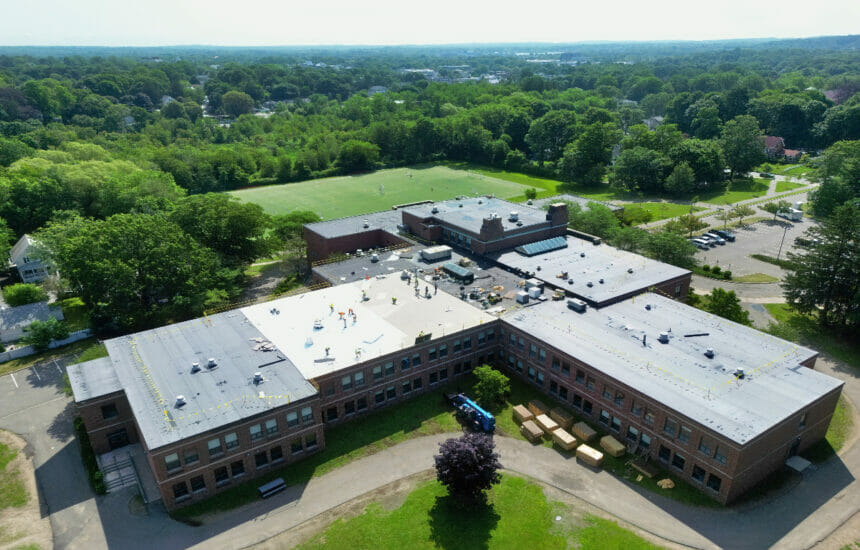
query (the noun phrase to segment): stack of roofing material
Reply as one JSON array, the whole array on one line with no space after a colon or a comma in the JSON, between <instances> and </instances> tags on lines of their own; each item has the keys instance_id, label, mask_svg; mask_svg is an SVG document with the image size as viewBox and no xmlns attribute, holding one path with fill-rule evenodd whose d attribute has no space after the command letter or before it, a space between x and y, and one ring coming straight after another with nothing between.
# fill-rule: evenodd
<instances>
[{"instance_id":1,"label":"stack of roofing material","mask_svg":"<svg viewBox=\"0 0 860 550\"><path fill-rule=\"evenodd\" d=\"M543 430L546 435L551 435L553 431L558 429L559 425L547 415L542 414L535 417L535 423Z\"/></svg>"},{"instance_id":2,"label":"stack of roofing material","mask_svg":"<svg viewBox=\"0 0 860 550\"><path fill-rule=\"evenodd\" d=\"M522 405L516 405L513 409L513 415L514 419L517 424L521 424L526 421L534 419L534 415L529 409Z\"/></svg>"},{"instance_id":3,"label":"stack of roofing material","mask_svg":"<svg viewBox=\"0 0 860 550\"><path fill-rule=\"evenodd\" d=\"M573 426L572 430L573 434L579 439L586 442L590 442L597 437L597 432L589 426L584 422L578 422Z\"/></svg>"},{"instance_id":4,"label":"stack of roofing material","mask_svg":"<svg viewBox=\"0 0 860 550\"><path fill-rule=\"evenodd\" d=\"M578 446L576 450L576 458L593 467L601 467L603 459L603 454L590 446L582 444Z\"/></svg>"},{"instance_id":5,"label":"stack of roofing material","mask_svg":"<svg viewBox=\"0 0 860 550\"><path fill-rule=\"evenodd\" d=\"M543 435L543 431L537 426L533 420L527 420L522 423L520 430L522 435L526 437L530 442L535 443L540 441Z\"/></svg>"},{"instance_id":6,"label":"stack of roofing material","mask_svg":"<svg viewBox=\"0 0 860 550\"><path fill-rule=\"evenodd\" d=\"M609 454L614 457L620 457L624 455L626 450L625 445L621 443L612 436L608 435L600 438L600 446Z\"/></svg>"},{"instance_id":7,"label":"stack of roofing material","mask_svg":"<svg viewBox=\"0 0 860 550\"><path fill-rule=\"evenodd\" d=\"M555 444L567 451L574 449L578 443L576 439L563 428L559 428L552 432L552 437Z\"/></svg>"},{"instance_id":8,"label":"stack of roofing material","mask_svg":"<svg viewBox=\"0 0 860 550\"><path fill-rule=\"evenodd\" d=\"M573 416L566 411L560 408L554 408L550 413L550 417L558 423L560 427L566 430L570 430L570 428L573 423Z\"/></svg>"},{"instance_id":9,"label":"stack of roofing material","mask_svg":"<svg viewBox=\"0 0 860 550\"><path fill-rule=\"evenodd\" d=\"M535 416L548 413L549 409L542 401L535 399L529 401L528 408Z\"/></svg>"}]
</instances>

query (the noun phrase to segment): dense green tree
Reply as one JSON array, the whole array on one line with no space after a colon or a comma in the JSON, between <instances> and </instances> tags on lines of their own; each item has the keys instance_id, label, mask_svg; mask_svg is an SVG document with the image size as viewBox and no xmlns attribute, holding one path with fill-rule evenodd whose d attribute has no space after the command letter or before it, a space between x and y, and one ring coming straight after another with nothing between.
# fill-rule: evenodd
<instances>
[{"instance_id":1,"label":"dense green tree","mask_svg":"<svg viewBox=\"0 0 860 550\"><path fill-rule=\"evenodd\" d=\"M648 194L659 194L662 190L664 173L669 161L661 154L655 150L637 146L632 149L624 149L616 160L610 178L610 182L613 186L630 191L637 191Z\"/></svg>"},{"instance_id":2,"label":"dense green tree","mask_svg":"<svg viewBox=\"0 0 860 550\"><path fill-rule=\"evenodd\" d=\"M502 373L488 365L477 366L472 372L477 382L473 387L473 391L479 403L486 407L492 407L503 401L504 397L510 393L510 379Z\"/></svg>"},{"instance_id":3,"label":"dense green tree","mask_svg":"<svg viewBox=\"0 0 860 550\"><path fill-rule=\"evenodd\" d=\"M346 173L369 170L375 167L379 159L380 148L374 144L358 140L349 140L341 145L337 158L338 166Z\"/></svg>"},{"instance_id":4,"label":"dense green tree","mask_svg":"<svg viewBox=\"0 0 860 550\"><path fill-rule=\"evenodd\" d=\"M645 252L651 257L659 261L687 269L691 269L695 264L695 254L696 250L692 243L685 237L681 234L670 231L659 231L648 235L645 245Z\"/></svg>"},{"instance_id":5,"label":"dense green tree","mask_svg":"<svg viewBox=\"0 0 860 550\"><path fill-rule=\"evenodd\" d=\"M788 252L788 259L795 267L785 278L783 284L786 299L791 306L800 313L816 315L822 325L856 333L860 320L860 209L852 203L837 208L831 217L818 226L813 226L806 232L808 244L800 244L801 253Z\"/></svg>"},{"instance_id":6,"label":"dense green tree","mask_svg":"<svg viewBox=\"0 0 860 550\"><path fill-rule=\"evenodd\" d=\"M237 117L243 114L253 113L255 104L254 99L249 95L243 92L232 90L222 95L221 100L221 107L225 113L233 117Z\"/></svg>"},{"instance_id":7,"label":"dense green tree","mask_svg":"<svg viewBox=\"0 0 860 550\"><path fill-rule=\"evenodd\" d=\"M7 139L0 136L0 167L8 166L20 159L29 156L33 153L33 149L31 147L17 139Z\"/></svg>"},{"instance_id":8,"label":"dense green tree","mask_svg":"<svg viewBox=\"0 0 860 550\"><path fill-rule=\"evenodd\" d=\"M20 283L7 286L3 289L3 298L8 305L14 307L48 300L48 295L40 286L30 283Z\"/></svg>"},{"instance_id":9,"label":"dense green tree","mask_svg":"<svg viewBox=\"0 0 860 550\"><path fill-rule=\"evenodd\" d=\"M0 258L8 258L13 243L15 238L15 234L3 218L0 218Z\"/></svg>"},{"instance_id":10,"label":"dense green tree","mask_svg":"<svg viewBox=\"0 0 860 550\"><path fill-rule=\"evenodd\" d=\"M617 216L606 206L602 204L593 202L589 202L584 210L578 203L568 203L569 222L571 227L589 234L598 236L604 238L608 238L621 227L621 223Z\"/></svg>"},{"instance_id":11,"label":"dense green tree","mask_svg":"<svg viewBox=\"0 0 860 550\"><path fill-rule=\"evenodd\" d=\"M499 461L499 455L493 451L495 446L491 435L480 433L466 433L460 437L449 439L441 443L439 455L434 455L434 460L438 481L447 488L451 495L469 504L481 499L484 491L501 482L501 477L498 471L502 466Z\"/></svg>"},{"instance_id":12,"label":"dense green tree","mask_svg":"<svg viewBox=\"0 0 860 550\"><path fill-rule=\"evenodd\" d=\"M670 151L670 157L675 165L685 162L693 169L697 183L713 184L722 181L724 177L725 159L722 151L718 143L711 140L688 139L681 142Z\"/></svg>"},{"instance_id":13,"label":"dense green tree","mask_svg":"<svg viewBox=\"0 0 860 550\"><path fill-rule=\"evenodd\" d=\"M721 288L714 288L711 292L704 306L705 310L711 313L727 319L744 325L751 326L752 324L749 318L749 312L743 309L739 299L734 291L727 291Z\"/></svg>"},{"instance_id":14,"label":"dense green tree","mask_svg":"<svg viewBox=\"0 0 860 550\"><path fill-rule=\"evenodd\" d=\"M762 133L757 121L754 117L747 115L741 115L727 122L722 130L720 142L725 158L726 163L730 170L730 178L734 179L736 175L746 173L756 166L764 162L765 158L761 139Z\"/></svg>"},{"instance_id":15,"label":"dense green tree","mask_svg":"<svg viewBox=\"0 0 860 550\"><path fill-rule=\"evenodd\" d=\"M676 195L682 195L690 193L694 191L696 181L694 172L690 166L685 160L676 165L664 182L664 186L667 191Z\"/></svg>"},{"instance_id":16,"label":"dense green tree","mask_svg":"<svg viewBox=\"0 0 860 550\"><path fill-rule=\"evenodd\" d=\"M34 321L24 329L26 334L23 339L26 344L30 345L37 351L43 351L49 348L52 341L57 340L62 340L69 337L69 331L68 326L64 323L52 317L45 321Z\"/></svg>"},{"instance_id":17,"label":"dense green tree","mask_svg":"<svg viewBox=\"0 0 860 550\"><path fill-rule=\"evenodd\" d=\"M546 160L553 161L559 158L567 145L574 139L577 133L577 122L575 113L571 111L565 111L555 110L548 113L532 122L525 137L525 141L536 156L541 166Z\"/></svg>"},{"instance_id":18,"label":"dense green tree","mask_svg":"<svg viewBox=\"0 0 860 550\"><path fill-rule=\"evenodd\" d=\"M611 160L612 149L618 142L621 137L621 133L615 125L610 123L596 123L587 127L579 138L565 148L561 172L566 181L579 183L589 186L597 185L601 183L606 172L606 167Z\"/></svg>"}]
</instances>

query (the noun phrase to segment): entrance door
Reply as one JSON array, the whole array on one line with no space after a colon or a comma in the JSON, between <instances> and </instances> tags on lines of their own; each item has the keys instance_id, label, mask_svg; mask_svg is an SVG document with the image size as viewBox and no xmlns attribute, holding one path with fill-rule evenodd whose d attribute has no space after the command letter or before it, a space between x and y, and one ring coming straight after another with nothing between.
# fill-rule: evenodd
<instances>
[{"instance_id":1,"label":"entrance door","mask_svg":"<svg viewBox=\"0 0 860 550\"><path fill-rule=\"evenodd\" d=\"M107 437L110 449L113 450L125 446L129 444L129 440L127 430L124 428L116 431L108 434Z\"/></svg>"},{"instance_id":2,"label":"entrance door","mask_svg":"<svg viewBox=\"0 0 860 550\"><path fill-rule=\"evenodd\" d=\"M789 453L789 457L794 456L797 454L801 440L799 436L794 442L791 447Z\"/></svg>"}]
</instances>

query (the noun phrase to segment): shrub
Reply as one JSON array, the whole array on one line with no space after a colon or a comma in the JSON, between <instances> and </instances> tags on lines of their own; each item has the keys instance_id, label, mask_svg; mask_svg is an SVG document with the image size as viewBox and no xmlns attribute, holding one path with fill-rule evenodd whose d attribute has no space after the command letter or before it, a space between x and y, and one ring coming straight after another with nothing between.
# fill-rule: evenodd
<instances>
[{"instance_id":1,"label":"shrub","mask_svg":"<svg viewBox=\"0 0 860 550\"><path fill-rule=\"evenodd\" d=\"M479 402L483 405L489 407L495 403L501 401L510 391L510 379L500 372L487 365L483 365L475 368L473 373L477 381L473 390Z\"/></svg>"},{"instance_id":2,"label":"shrub","mask_svg":"<svg viewBox=\"0 0 860 550\"><path fill-rule=\"evenodd\" d=\"M52 340L61 340L69 337L69 327L63 322L58 321L56 318L51 318L46 321L34 321L25 328L26 333L24 341L38 351L43 351L48 349Z\"/></svg>"},{"instance_id":3,"label":"shrub","mask_svg":"<svg viewBox=\"0 0 860 550\"><path fill-rule=\"evenodd\" d=\"M48 299L47 293L38 285L26 283L9 285L3 289L4 300L13 307L44 301Z\"/></svg>"},{"instance_id":4,"label":"shrub","mask_svg":"<svg viewBox=\"0 0 860 550\"><path fill-rule=\"evenodd\" d=\"M709 272L711 268L708 264L704 264L702 267L703 271L708 272Z\"/></svg>"},{"instance_id":5,"label":"shrub","mask_svg":"<svg viewBox=\"0 0 860 550\"><path fill-rule=\"evenodd\" d=\"M528 199L536 199L538 193L536 189L537 188L530 188L525 191L525 197Z\"/></svg>"},{"instance_id":6,"label":"shrub","mask_svg":"<svg viewBox=\"0 0 860 550\"><path fill-rule=\"evenodd\" d=\"M728 270L727 270L723 272L723 275L724 279L729 280L733 279L732 278L732 272Z\"/></svg>"},{"instance_id":7,"label":"shrub","mask_svg":"<svg viewBox=\"0 0 860 550\"><path fill-rule=\"evenodd\" d=\"M714 266L712 269L712 273L716 275L719 275L721 272L721 268L718 266Z\"/></svg>"}]
</instances>

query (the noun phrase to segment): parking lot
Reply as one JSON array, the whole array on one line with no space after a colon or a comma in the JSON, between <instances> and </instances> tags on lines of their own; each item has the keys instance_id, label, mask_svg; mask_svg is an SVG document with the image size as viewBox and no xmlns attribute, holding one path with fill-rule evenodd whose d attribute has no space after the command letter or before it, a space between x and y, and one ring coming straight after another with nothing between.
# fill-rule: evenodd
<instances>
[{"instance_id":1,"label":"parking lot","mask_svg":"<svg viewBox=\"0 0 860 550\"><path fill-rule=\"evenodd\" d=\"M764 273L780 278L785 272L778 266L751 258L750 254L760 254L775 257L785 258L787 252L796 250L793 241L816 223L809 218L805 218L799 222L789 222L778 217L776 221L769 220L756 223L734 230L737 240L705 250L697 250L697 258L701 264L718 265L723 269L728 269L735 275L745 275L755 273Z\"/></svg>"}]
</instances>

